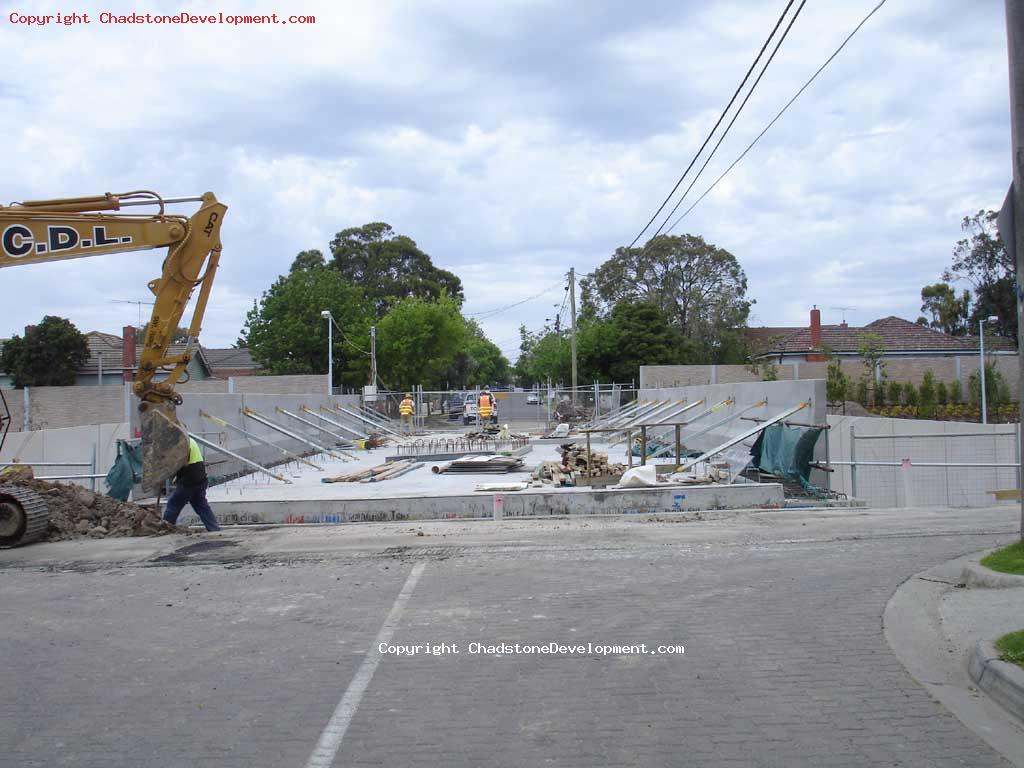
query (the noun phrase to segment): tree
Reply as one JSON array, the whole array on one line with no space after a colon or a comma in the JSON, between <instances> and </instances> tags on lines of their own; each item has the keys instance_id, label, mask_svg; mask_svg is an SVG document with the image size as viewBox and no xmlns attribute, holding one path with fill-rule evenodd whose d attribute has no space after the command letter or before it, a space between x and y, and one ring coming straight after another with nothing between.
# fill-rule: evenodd
<instances>
[{"instance_id":1,"label":"tree","mask_svg":"<svg viewBox=\"0 0 1024 768\"><path fill-rule=\"evenodd\" d=\"M921 293L922 304L921 311L928 313L932 319L922 324L951 335L962 336L968 333L968 320L970 315L971 293L965 289L959 298L948 283L940 282L922 288Z\"/></svg>"},{"instance_id":2,"label":"tree","mask_svg":"<svg viewBox=\"0 0 1024 768\"><path fill-rule=\"evenodd\" d=\"M742 363L747 357L742 330L746 323L752 302L746 298L747 281L743 269L731 253L706 242L701 237L687 234L682 236L658 236L642 248L618 248L614 255L581 281L584 307L593 306L598 313L606 313L622 302L652 304L664 313L686 341L692 356L689 362Z\"/></svg>"},{"instance_id":3,"label":"tree","mask_svg":"<svg viewBox=\"0 0 1024 768\"><path fill-rule=\"evenodd\" d=\"M48 315L37 325L27 327L24 338L16 335L4 343L0 357L0 368L10 374L14 387L19 388L38 386L67 386L75 384L76 373L89 358L90 354L86 337L67 319Z\"/></svg>"},{"instance_id":4,"label":"tree","mask_svg":"<svg viewBox=\"0 0 1024 768\"><path fill-rule=\"evenodd\" d=\"M170 343L175 344L187 344L189 337L189 332L188 328L177 326L172 334ZM142 327L137 329L137 339L140 343L144 341L149 330L150 322L147 321Z\"/></svg>"},{"instance_id":5,"label":"tree","mask_svg":"<svg viewBox=\"0 0 1024 768\"><path fill-rule=\"evenodd\" d=\"M332 266L349 282L360 286L369 300L374 304L378 316L382 316L399 301L409 298L438 299L445 294L460 307L463 299L462 281L454 274L434 266L429 256L409 237L395 234L389 224L379 222L339 231L330 244Z\"/></svg>"},{"instance_id":6,"label":"tree","mask_svg":"<svg viewBox=\"0 0 1024 768\"><path fill-rule=\"evenodd\" d=\"M248 313L242 336L253 357L271 375L326 373L328 368L327 351L328 336L327 323L319 314L324 310L330 311L338 325L333 334L333 353L335 382L360 387L367 379L369 367L369 328L372 323L373 311L360 289L346 282L336 270L314 269L309 271L299 270L278 278Z\"/></svg>"},{"instance_id":7,"label":"tree","mask_svg":"<svg viewBox=\"0 0 1024 768\"><path fill-rule=\"evenodd\" d=\"M520 331L521 340L519 357L514 370L518 383L527 386L539 382L545 382L550 378L553 384L558 384L569 381L571 377L571 355L570 342L565 331L556 333L548 326L539 332L531 333L522 325Z\"/></svg>"},{"instance_id":8,"label":"tree","mask_svg":"<svg viewBox=\"0 0 1024 768\"><path fill-rule=\"evenodd\" d=\"M477 321L470 319L465 322L469 338L464 350L457 353L450 369L445 375L449 385L464 389L469 387L508 384L511 380L512 372L510 363L497 346L488 339Z\"/></svg>"},{"instance_id":9,"label":"tree","mask_svg":"<svg viewBox=\"0 0 1024 768\"><path fill-rule=\"evenodd\" d=\"M828 403L841 403L847 400L852 393L851 383L848 377L842 369L840 358L831 355L827 368L826 389L826 398Z\"/></svg>"},{"instance_id":10,"label":"tree","mask_svg":"<svg viewBox=\"0 0 1024 768\"><path fill-rule=\"evenodd\" d=\"M877 392L878 388L883 386L886 378L884 356L884 341L877 333L861 333L859 338L860 344L858 348L858 353L861 357L865 369L862 378L878 399Z\"/></svg>"},{"instance_id":11,"label":"tree","mask_svg":"<svg viewBox=\"0 0 1024 768\"><path fill-rule=\"evenodd\" d=\"M466 323L459 311L459 305L456 299L443 293L438 299L408 298L398 301L377 324L377 353L381 379L392 388L407 388L420 383L427 388L442 388L446 381L445 375L452 367L459 352L467 347L471 335Z\"/></svg>"},{"instance_id":12,"label":"tree","mask_svg":"<svg viewBox=\"0 0 1024 768\"><path fill-rule=\"evenodd\" d=\"M682 344L681 334L671 323L665 312L651 302L620 302L612 310L607 320L608 328L601 328L599 322L593 324L578 340L578 354L584 363L585 380L602 379L621 382L639 379L639 366L672 364L679 361Z\"/></svg>"},{"instance_id":13,"label":"tree","mask_svg":"<svg viewBox=\"0 0 1024 768\"><path fill-rule=\"evenodd\" d=\"M297 256L290 267L291 274L298 271L307 271L325 266L326 264L323 254L319 249L302 250Z\"/></svg>"},{"instance_id":14,"label":"tree","mask_svg":"<svg viewBox=\"0 0 1024 768\"><path fill-rule=\"evenodd\" d=\"M918 415L923 418L928 419L933 418L935 414L937 401L937 393L934 374L929 370L924 373L922 382L918 392L919 398L919 408Z\"/></svg>"},{"instance_id":15,"label":"tree","mask_svg":"<svg viewBox=\"0 0 1024 768\"><path fill-rule=\"evenodd\" d=\"M1009 400L1009 389L998 367L991 361L985 361L985 385L986 405L990 408L998 406ZM969 400L972 405L979 406L981 399L981 388L979 372L975 371L969 375L968 386Z\"/></svg>"},{"instance_id":16,"label":"tree","mask_svg":"<svg viewBox=\"0 0 1024 768\"><path fill-rule=\"evenodd\" d=\"M1010 257L999 236L996 226L997 212L981 210L975 214L964 218L961 224L965 237L958 241L954 249L952 266L943 275L944 281L965 280L973 285L975 301L969 319L971 329L977 329L979 319L995 315L999 320L991 327L997 334L1017 340L1016 295L1015 291L1016 273L1016 264Z\"/></svg>"}]
</instances>

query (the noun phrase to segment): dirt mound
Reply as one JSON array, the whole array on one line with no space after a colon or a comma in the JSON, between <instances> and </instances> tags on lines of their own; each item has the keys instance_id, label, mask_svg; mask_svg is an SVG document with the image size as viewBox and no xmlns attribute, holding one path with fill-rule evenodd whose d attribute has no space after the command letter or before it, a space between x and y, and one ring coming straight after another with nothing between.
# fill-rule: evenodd
<instances>
[{"instance_id":1,"label":"dirt mound","mask_svg":"<svg viewBox=\"0 0 1024 768\"><path fill-rule=\"evenodd\" d=\"M17 486L29 488L41 496L49 506L50 518L48 530L42 540L55 541L89 537L96 538L138 536L157 536L187 533L186 529L178 528L163 521L155 509L116 500L75 485L64 485L38 480L18 481ZM0 479L0 488L5 483Z\"/></svg>"}]
</instances>

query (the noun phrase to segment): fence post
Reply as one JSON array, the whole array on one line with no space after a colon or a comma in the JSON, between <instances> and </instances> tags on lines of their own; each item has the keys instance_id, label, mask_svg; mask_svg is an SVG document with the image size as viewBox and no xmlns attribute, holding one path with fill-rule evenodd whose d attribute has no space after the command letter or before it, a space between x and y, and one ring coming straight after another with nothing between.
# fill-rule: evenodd
<instances>
[{"instance_id":1,"label":"fence post","mask_svg":"<svg viewBox=\"0 0 1024 768\"><path fill-rule=\"evenodd\" d=\"M27 385L23 390L23 431L27 432L31 431L31 418L30 409L31 405L30 400L30 389Z\"/></svg>"},{"instance_id":2,"label":"fence post","mask_svg":"<svg viewBox=\"0 0 1024 768\"><path fill-rule=\"evenodd\" d=\"M857 498L857 476L856 453L856 443L855 424L850 424L850 458L851 466L850 470L851 476L851 485L850 483L851 498Z\"/></svg>"},{"instance_id":3,"label":"fence post","mask_svg":"<svg viewBox=\"0 0 1024 768\"><path fill-rule=\"evenodd\" d=\"M825 465L828 470L832 470L830 458L830 439L832 430L830 429L823 430L825 438ZM831 494L831 471L825 471L825 481L826 490ZM826 424L827 422L827 414L826 416Z\"/></svg>"}]
</instances>

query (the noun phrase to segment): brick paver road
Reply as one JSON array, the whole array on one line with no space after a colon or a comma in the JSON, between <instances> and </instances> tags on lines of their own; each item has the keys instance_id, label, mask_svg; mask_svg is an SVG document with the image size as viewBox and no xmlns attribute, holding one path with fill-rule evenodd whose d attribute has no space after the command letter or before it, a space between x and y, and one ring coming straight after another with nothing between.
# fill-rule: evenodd
<instances>
[{"instance_id":1,"label":"brick paver road","mask_svg":"<svg viewBox=\"0 0 1024 768\"><path fill-rule=\"evenodd\" d=\"M342 695L358 671L416 561L427 565L395 627L392 644L458 644L460 655L383 656L340 744L334 766L846 766L1004 766L1009 765L915 684L886 645L880 623L886 602L901 581L932 564L991 545L1013 516L951 512L946 527L879 517L844 523L781 512L718 523L510 523L493 536L459 524L424 524L425 538L400 527L363 547L346 540L345 530L228 534L237 544L161 565L75 565L46 571L0 561L0 766L247 766L303 766ZM470 655L469 644L684 644L683 656L627 654ZM291 535L317 545L289 545Z\"/></svg>"}]
</instances>

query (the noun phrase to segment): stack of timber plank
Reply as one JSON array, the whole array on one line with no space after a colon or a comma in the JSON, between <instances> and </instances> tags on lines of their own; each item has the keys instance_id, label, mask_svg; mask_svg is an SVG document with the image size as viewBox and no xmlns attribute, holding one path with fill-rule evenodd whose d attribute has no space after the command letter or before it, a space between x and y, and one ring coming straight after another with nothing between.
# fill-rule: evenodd
<instances>
[{"instance_id":1,"label":"stack of timber plank","mask_svg":"<svg viewBox=\"0 0 1024 768\"><path fill-rule=\"evenodd\" d=\"M523 462L521 458L513 456L493 455L484 455L480 456L466 456L452 461L445 465L433 468L434 473L479 474L501 474L515 471L522 468Z\"/></svg>"},{"instance_id":2,"label":"stack of timber plank","mask_svg":"<svg viewBox=\"0 0 1024 768\"><path fill-rule=\"evenodd\" d=\"M387 463L345 474L321 478L321 483L332 483L361 482L365 483L382 481L397 477L421 466L421 462L405 461Z\"/></svg>"}]
</instances>

